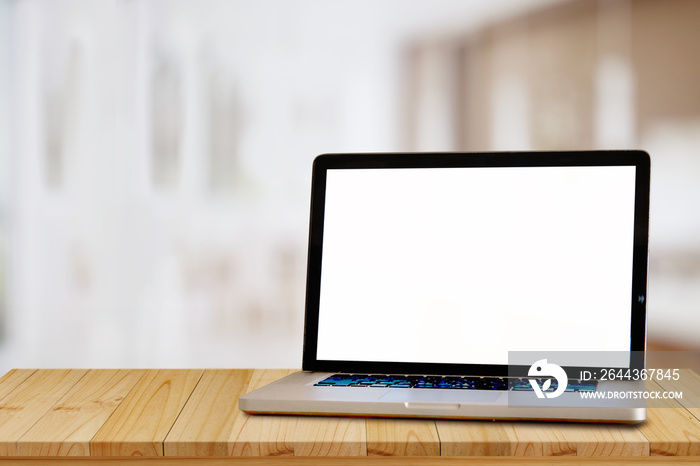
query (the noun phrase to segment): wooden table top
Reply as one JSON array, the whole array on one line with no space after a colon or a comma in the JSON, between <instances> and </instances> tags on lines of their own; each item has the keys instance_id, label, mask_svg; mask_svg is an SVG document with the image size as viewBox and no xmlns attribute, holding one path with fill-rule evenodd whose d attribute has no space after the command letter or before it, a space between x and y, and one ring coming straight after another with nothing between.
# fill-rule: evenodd
<instances>
[{"instance_id":1,"label":"wooden table top","mask_svg":"<svg viewBox=\"0 0 700 466\"><path fill-rule=\"evenodd\" d=\"M54 458L69 456L90 457L94 460L118 457L160 457L183 458L256 456L351 457L481 457L553 457L551 463L573 459L615 457L618 464L625 457L644 457L652 462L654 456L680 457L700 465L700 380L698 375L685 369L679 382L655 382L660 390L683 390L683 401L665 401L669 407L648 408L648 421L638 425L429 420L249 415L238 410L238 396L293 372L289 370L152 369L15 369L0 378L0 457ZM501 458L501 464L510 464L506 458Z\"/></svg>"}]
</instances>

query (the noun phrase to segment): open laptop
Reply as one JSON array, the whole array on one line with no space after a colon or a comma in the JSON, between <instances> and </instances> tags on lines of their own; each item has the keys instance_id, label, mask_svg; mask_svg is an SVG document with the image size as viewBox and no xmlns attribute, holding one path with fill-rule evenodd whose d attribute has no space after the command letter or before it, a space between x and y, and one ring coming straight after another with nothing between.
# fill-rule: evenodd
<instances>
[{"instance_id":1,"label":"open laptop","mask_svg":"<svg viewBox=\"0 0 700 466\"><path fill-rule=\"evenodd\" d=\"M639 381L599 380L603 371L644 367L650 157L643 151L583 151L569 152L332 154L318 155L313 164L305 324L302 371L240 397L240 410L255 413L487 419L540 419L635 423L647 418L644 402L616 397L583 400L582 393L640 389Z\"/></svg>"}]
</instances>

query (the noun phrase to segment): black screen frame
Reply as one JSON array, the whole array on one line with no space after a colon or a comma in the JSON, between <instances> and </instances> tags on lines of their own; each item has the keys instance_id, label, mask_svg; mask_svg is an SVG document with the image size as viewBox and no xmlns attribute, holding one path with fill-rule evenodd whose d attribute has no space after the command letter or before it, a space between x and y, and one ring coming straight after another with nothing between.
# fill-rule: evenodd
<instances>
[{"instance_id":1,"label":"black screen frame","mask_svg":"<svg viewBox=\"0 0 700 466\"><path fill-rule=\"evenodd\" d=\"M506 376L521 373L526 374L527 368L492 364L469 364L413 363L389 361L318 360L317 355L319 312L326 178L328 170L336 169L431 168L464 167L560 167L583 166L635 166L635 197L632 290L630 301L630 368L643 368L646 342L646 306L649 220L650 158L646 152L639 150L616 151L496 152L462 153L450 152L416 153L364 153L322 154L314 159L312 173L304 334L302 370L322 372L458 375L475 375ZM577 373L590 367L565 367L567 373Z\"/></svg>"}]
</instances>

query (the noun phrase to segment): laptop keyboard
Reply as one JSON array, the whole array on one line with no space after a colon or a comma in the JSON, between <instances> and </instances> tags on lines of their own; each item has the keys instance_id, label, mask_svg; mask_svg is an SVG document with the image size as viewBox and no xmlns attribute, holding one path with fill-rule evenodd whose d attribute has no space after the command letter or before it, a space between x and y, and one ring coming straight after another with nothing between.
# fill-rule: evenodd
<instances>
[{"instance_id":1,"label":"laptop keyboard","mask_svg":"<svg viewBox=\"0 0 700 466\"><path fill-rule=\"evenodd\" d=\"M500 390L531 391L532 387L527 378L486 377L432 376L384 375L365 374L335 374L315 384L315 386L338 387L367 387L392 388L455 389ZM595 391L597 384L596 380L584 381L569 381L566 392ZM552 379L549 391L557 390L557 381ZM548 379L537 379L540 386Z\"/></svg>"}]
</instances>

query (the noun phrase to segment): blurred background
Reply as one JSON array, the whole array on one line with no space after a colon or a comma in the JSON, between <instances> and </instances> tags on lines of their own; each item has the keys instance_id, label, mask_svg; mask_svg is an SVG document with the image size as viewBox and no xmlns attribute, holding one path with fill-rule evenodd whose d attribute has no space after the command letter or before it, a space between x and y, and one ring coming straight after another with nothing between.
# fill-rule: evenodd
<instances>
[{"instance_id":1,"label":"blurred background","mask_svg":"<svg viewBox=\"0 0 700 466\"><path fill-rule=\"evenodd\" d=\"M300 367L311 160L319 153L344 151L593 149L640 148L652 154L652 181L648 332L650 349L700 349L700 2L692 0L410 0L246 0L0 0L0 374L16 367Z\"/></svg>"}]
</instances>

